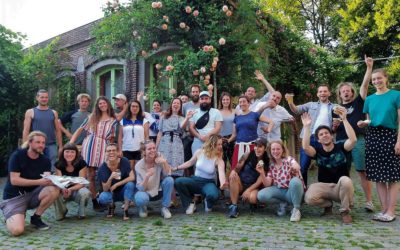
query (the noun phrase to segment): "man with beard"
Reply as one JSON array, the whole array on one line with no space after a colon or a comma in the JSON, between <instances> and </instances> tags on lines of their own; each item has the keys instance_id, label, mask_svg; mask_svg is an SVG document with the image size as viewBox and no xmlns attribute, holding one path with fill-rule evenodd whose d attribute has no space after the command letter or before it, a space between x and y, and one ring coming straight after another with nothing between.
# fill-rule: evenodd
<instances>
[{"instance_id":1,"label":"man with beard","mask_svg":"<svg viewBox=\"0 0 400 250\"><path fill-rule=\"evenodd\" d=\"M196 112L190 120L190 131L194 138L192 146L192 154L202 147L203 143L212 135L216 135L219 134L222 124L223 118L219 110L211 107L211 94L207 91L202 91L199 96L200 100L200 108L196 110Z\"/></svg>"},{"instance_id":2,"label":"man with beard","mask_svg":"<svg viewBox=\"0 0 400 250\"><path fill-rule=\"evenodd\" d=\"M351 153L351 157L357 172L360 178L362 187L365 195L366 201L364 208L369 212L373 212L374 208L372 201L372 186L371 182L367 180L365 169L365 141L364 137L365 133L365 129L357 127L357 122L366 119L366 115L363 111L364 102L367 95L369 82L370 82L373 65L373 59L365 56L365 61L367 68L358 96L356 96L356 91L354 85L348 82L344 82L339 84L336 92L338 101L347 111L347 119L357 135L357 142ZM344 125L340 121L340 119L333 118L333 130L336 131L336 142L345 141L347 138Z\"/></svg>"},{"instance_id":3,"label":"man with beard","mask_svg":"<svg viewBox=\"0 0 400 250\"><path fill-rule=\"evenodd\" d=\"M331 93L328 85L323 84L318 87L317 94L318 102L310 102L300 105L296 106L293 101L293 95L286 94L285 97L287 101L292 112L298 115L308 112L311 116L312 120L312 125L307 129L311 129L309 135L311 135L310 140L310 145L314 147L314 148L321 147L321 145L317 140L315 136L315 132L318 127L322 125L332 128L332 114L333 104L329 100ZM306 154L302 147L300 150L300 161L301 173L303 177L305 185L307 185L307 172L311 162L311 158ZM305 128L304 126L300 135L300 139L304 140Z\"/></svg>"},{"instance_id":4,"label":"man with beard","mask_svg":"<svg viewBox=\"0 0 400 250\"><path fill-rule=\"evenodd\" d=\"M9 176L4 189L3 196L3 200L0 205L6 220L6 226L8 231L14 236L19 236L24 232L26 211L29 209L37 208L34 214L31 216L30 223L38 229L45 230L50 227L41 220L41 216L53 203L59 197L60 191L57 187L53 186L51 181L40 176L43 174L50 174L51 168L51 164L49 159L43 155L46 144L45 145L46 136L43 132L37 131L33 131L27 137L27 141L23 144L21 149L16 150L11 156L8 165Z\"/></svg>"},{"instance_id":5,"label":"man with beard","mask_svg":"<svg viewBox=\"0 0 400 250\"><path fill-rule=\"evenodd\" d=\"M302 142L302 146L306 154L316 160L318 168L318 182L310 185L305 195L305 202L309 205L319 206L325 209L323 215L332 214L333 201L341 203L339 210L344 224L350 224L352 219L349 213L354 203L354 189L352 181L349 177L349 164L348 155L353 148L357 140L356 135L346 116L346 108L340 107L336 112L343 121L347 138L345 142L334 143L334 137L331 128L325 125L321 125L315 129L315 137L321 145L320 147L313 147L310 143L310 130L312 122L311 116L306 112L301 116L304 130L304 137Z\"/></svg>"},{"instance_id":6,"label":"man with beard","mask_svg":"<svg viewBox=\"0 0 400 250\"><path fill-rule=\"evenodd\" d=\"M54 110L49 108L48 104L49 100L49 95L47 90L42 89L37 92L36 97L37 103L38 101L38 106L27 110L25 114L23 133L22 137L23 139L23 143L27 141L29 132L37 130L43 132L46 136L46 146L44 150L44 154L50 159L51 163L51 167L54 172L55 170L55 164L57 157L57 144L59 148L58 151L61 152L62 148L62 135L60 127L58 121L58 113Z\"/></svg>"}]
</instances>

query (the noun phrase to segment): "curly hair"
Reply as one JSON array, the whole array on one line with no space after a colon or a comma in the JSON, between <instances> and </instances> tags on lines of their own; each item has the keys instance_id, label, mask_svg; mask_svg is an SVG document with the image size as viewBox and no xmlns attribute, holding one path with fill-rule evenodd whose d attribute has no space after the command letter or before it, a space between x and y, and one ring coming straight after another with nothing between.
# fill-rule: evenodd
<instances>
[{"instance_id":1,"label":"curly hair","mask_svg":"<svg viewBox=\"0 0 400 250\"><path fill-rule=\"evenodd\" d=\"M211 135L209 139L205 142L204 143L202 149L203 147L204 154L205 154L207 158L213 158L222 156L222 152L219 152L217 149L218 141L222 139L223 138L219 135Z\"/></svg>"}]
</instances>

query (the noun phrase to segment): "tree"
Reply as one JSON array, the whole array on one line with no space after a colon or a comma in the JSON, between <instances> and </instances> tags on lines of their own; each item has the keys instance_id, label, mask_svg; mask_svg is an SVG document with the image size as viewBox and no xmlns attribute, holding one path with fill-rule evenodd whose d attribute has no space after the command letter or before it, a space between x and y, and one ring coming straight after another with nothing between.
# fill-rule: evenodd
<instances>
[{"instance_id":1,"label":"tree","mask_svg":"<svg viewBox=\"0 0 400 250\"><path fill-rule=\"evenodd\" d=\"M120 4L116 1L107 5L104 10L105 17L92 32L96 40L90 51L98 57L106 57L115 56L134 59L140 57L147 59L163 45L172 43L180 47L179 52L172 52L156 65L159 75L169 76L174 75L184 79L186 83L199 83L203 86L214 82L213 74L215 74L219 90L226 90L235 95L240 94L248 85L255 85L254 70L259 69L266 73L268 79L280 89L284 91L288 89L299 93L305 90L311 92L302 97L306 99L312 97L313 86L323 83L335 84L345 77L348 71L340 62L341 60L323 49L315 46L299 33L289 27L272 15L265 12L261 1L218 1L214 0L192 1L167 0L160 2L154 2L147 0L138 0L125 5Z\"/></svg>"}]
</instances>

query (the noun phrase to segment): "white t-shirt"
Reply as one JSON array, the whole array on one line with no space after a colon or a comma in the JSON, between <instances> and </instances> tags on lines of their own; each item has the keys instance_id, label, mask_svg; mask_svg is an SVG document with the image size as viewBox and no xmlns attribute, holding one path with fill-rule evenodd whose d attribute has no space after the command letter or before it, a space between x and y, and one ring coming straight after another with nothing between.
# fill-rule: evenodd
<instances>
[{"instance_id":1,"label":"white t-shirt","mask_svg":"<svg viewBox=\"0 0 400 250\"><path fill-rule=\"evenodd\" d=\"M212 108L211 108L209 112L209 121L205 127L201 129L196 129L200 135L206 135L207 133L215 128L215 122L221 122L224 120L223 119L222 115L218 109ZM190 120L190 122L196 124L197 120L201 117L207 112L205 111L201 111L201 109L197 109L196 111L197 111Z\"/></svg>"},{"instance_id":2,"label":"white t-shirt","mask_svg":"<svg viewBox=\"0 0 400 250\"><path fill-rule=\"evenodd\" d=\"M123 128L122 149L122 151L136 151L140 150L140 143L144 141L145 140L144 133L144 129L143 125L150 122L145 118L143 120L143 124L131 124L123 125L125 119L121 120L120 123ZM134 130L133 132L131 131Z\"/></svg>"},{"instance_id":3,"label":"white t-shirt","mask_svg":"<svg viewBox=\"0 0 400 250\"><path fill-rule=\"evenodd\" d=\"M329 115L328 114L329 109L328 107L328 103L321 103L320 111L315 122L313 129L312 134L314 134L316 129L320 126L322 125L326 125L326 126L330 127Z\"/></svg>"}]
</instances>

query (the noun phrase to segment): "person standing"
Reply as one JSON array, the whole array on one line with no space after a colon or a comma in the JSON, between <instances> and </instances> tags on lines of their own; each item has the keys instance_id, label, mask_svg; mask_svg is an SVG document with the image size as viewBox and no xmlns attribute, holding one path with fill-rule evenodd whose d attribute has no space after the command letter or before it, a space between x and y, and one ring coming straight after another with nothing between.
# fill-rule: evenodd
<instances>
[{"instance_id":1,"label":"person standing","mask_svg":"<svg viewBox=\"0 0 400 250\"><path fill-rule=\"evenodd\" d=\"M211 135L215 135L219 134L221 127L223 119L221 114L219 110L211 107L211 97L208 91L202 91L199 96L200 98L200 108L196 110L196 112L190 120L190 131L194 139L192 145L192 154L202 147L203 143L209 139Z\"/></svg>"},{"instance_id":2,"label":"person standing","mask_svg":"<svg viewBox=\"0 0 400 250\"><path fill-rule=\"evenodd\" d=\"M46 143L45 144L46 136L42 131L32 131L28 136L21 149L16 150L11 156L8 165L8 169L9 173L7 181L4 188L3 196L3 200L0 204L2 210L6 221L6 227L12 236L19 236L25 231L25 222L26 210L36 208L35 213L31 216L30 223L40 230L46 230L50 227L41 220L41 216L54 202L58 197L60 192L59 188L55 187L51 181L42 177L41 174L50 174L51 168L51 164L49 159L43 155Z\"/></svg>"},{"instance_id":3,"label":"person standing","mask_svg":"<svg viewBox=\"0 0 400 250\"><path fill-rule=\"evenodd\" d=\"M332 128L332 114L333 104L329 100L331 93L328 85L321 84L318 88L317 92L318 102L309 102L301 105L295 106L293 99L293 95L287 94L285 96L286 99L292 112L298 115L308 112L311 116L312 120L312 125L308 128L312 130L309 132L310 137L310 143L314 148L321 147L316 138L315 137L315 132L318 127L322 125L329 126L327 127ZM311 158L306 154L303 148L300 148L300 161L301 173L303 177L305 183L307 186L307 173L311 162ZM305 129L303 126L300 136L301 139L304 140Z\"/></svg>"},{"instance_id":4,"label":"person standing","mask_svg":"<svg viewBox=\"0 0 400 250\"><path fill-rule=\"evenodd\" d=\"M356 95L356 90L353 84L348 82L340 83L337 87L337 100L340 105L346 108L347 112L347 119L353 128L357 136L357 142L351 153L351 157L357 172L360 178L361 184L366 200L364 208L369 212L373 212L374 208L372 200L372 186L370 181L366 178L365 165L365 141L364 137L366 129L357 127L357 122L361 120L366 120L364 112L363 114L364 101L367 95L369 82L371 78L371 74L373 65L373 59L365 56L365 60L367 67L363 81L363 82L360 88L359 95ZM336 133L336 142L344 141L348 138L343 123L338 119L334 117L333 120L333 129Z\"/></svg>"},{"instance_id":5,"label":"person standing","mask_svg":"<svg viewBox=\"0 0 400 250\"><path fill-rule=\"evenodd\" d=\"M151 113L150 114L152 118L153 121L152 122L150 125L149 130L149 138L155 142L156 142L157 137L159 129L159 123L162 112L161 107L162 103L158 100L154 100L153 103L153 109Z\"/></svg>"},{"instance_id":6,"label":"person standing","mask_svg":"<svg viewBox=\"0 0 400 250\"><path fill-rule=\"evenodd\" d=\"M384 69L377 69L372 72L372 83L376 90L376 92L366 98L363 111L367 116L367 120L358 122L358 127L364 127L368 126L366 134L366 171L367 179L376 183L377 190L381 206L381 212L374 215L373 219L384 222L390 222L396 220L395 212L397 203L399 188L398 182L400 181L400 133L398 132L400 111L400 91L388 89L388 75Z\"/></svg>"},{"instance_id":7,"label":"person standing","mask_svg":"<svg viewBox=\"0 0 400 250\"><path fill-rule=\"evenodd\" d=\"M36 95L36 99L38 103L37 107L27 110L25 114L23 133L22 138L24 143L28 139L29 131L40 131L44 133L47 137L46 142L46 147L43 153L50 159L52 171L54 171L58 152L62 150L62 135L60 127L58 121L58 113L54 110L50 109L48 105L49 99L49 95L47 90L40 89ZM57 151L57 144L59 148Z\"/></svg>"},{"instance_id":8,"label":"person standing","mask_svg":"<svg viewBox=\"0 0 400 250\"><path fill-rule=\"evenodd\" d=\"M84 130L87 134L82 144L82 150L81 154L88 166L89 173L88 174L89 188L92 194L92 199L93 207L96 211L102 209L96 198L97 194L95 178L98 168L105 160L105 155L106 145L114 141L116 128L119 126L118 122L115 117L114 111L109 100L105 96L100 96L97 100L93 112L85 121L78 130L76 130L69 142L73 144ZM121 132L118 139L121 140Z\"/></svg>"},{"instance_id":9,"label":"person standing","mask_svg":"<svg viewBox=\"0 0 400 250\"><path fill-rule=\"evenodd\" d=\"M91 99L91 98L88 94L82 93L77 96L77 100L79 107L79 109L68 112L62 116L59 120L60 123L59 123L61 131L70 139L72 135L88 117L90 114L89 110ZM86 135L85 134L81 134L77 140L75 144L80 147ZM64 126L69 123L71 124L70 130L69 130L64 127Z\"/></svg>"},{"instance_id":10,"label":"person standing","mask_svg":"<svg viewBox=\"0 0 400 250\"><path fill-rule=\"evenodd\" d=\"M220 97L219 102L219 110L223 118L222 126L221 129L220 134L223 138L223 152L224 150L223 158L226 163L230 162L231 165L231 161L233 154L234 146L234 142L232 142L228 143L228 139L231 137L233 130L234 121L235 115L235 111L232 107L232 96L227 92L223 92Z\"/></svg>"}]
</instances>

